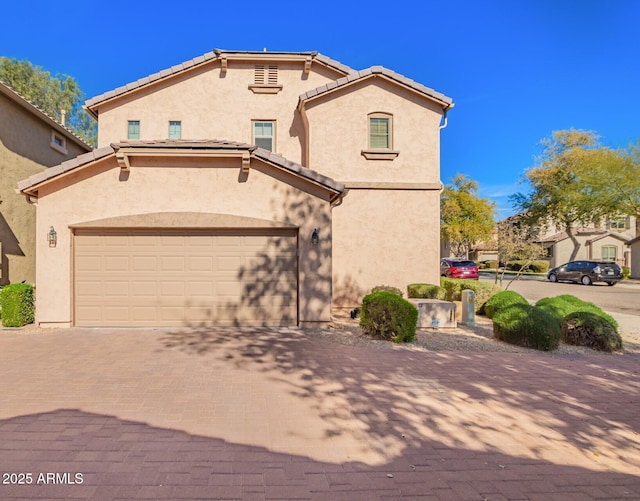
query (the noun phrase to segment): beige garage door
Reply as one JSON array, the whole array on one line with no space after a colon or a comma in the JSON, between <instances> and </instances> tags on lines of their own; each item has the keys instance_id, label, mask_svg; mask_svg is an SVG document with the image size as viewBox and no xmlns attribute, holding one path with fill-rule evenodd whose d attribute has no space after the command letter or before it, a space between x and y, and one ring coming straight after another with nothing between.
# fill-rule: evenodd
<instances>
[{"instance_id":1,"label":"beige garage door","mask_svg":"<svg viewBox=\"0 0 640 501\"><path fill-rule=\"evenodd\" d=\"M74 242L74 317L77 326L194 326L209 325L272 326L297 324L297 238L294 230L284 229L254 230L184 231L158 230L140 231L84 229L76 231Z\"/></svg>"}]
</instances>

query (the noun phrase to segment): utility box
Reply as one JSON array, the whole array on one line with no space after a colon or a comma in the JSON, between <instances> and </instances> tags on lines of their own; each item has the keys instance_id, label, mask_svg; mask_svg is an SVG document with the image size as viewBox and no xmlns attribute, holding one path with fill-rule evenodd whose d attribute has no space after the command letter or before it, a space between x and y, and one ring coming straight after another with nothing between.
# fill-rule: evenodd
<instances>
[{"instance_id":1,"label":"utility box","mask_svg":"<svg viewBox=\"0 0 640 501\"><path fill-rule=\"evenodd\" d=\"M412 303L418 310L418 317L417 328L449 328L457 326L456 317L456 306L454 303L435 299L421 299L409 298L408 301Z\"/></svg>"},{"instance_id":2,"label":"utility box","mask_svg":"<svg viewBox=\"0 0 640 501\"><path fill-rule=\"evenodd\" d=\"M463 290L461 296L462 309L461 314L461 324L466 325L471 327L475 326L475 292L471 290Z\"/></svg>"}]
</instances>

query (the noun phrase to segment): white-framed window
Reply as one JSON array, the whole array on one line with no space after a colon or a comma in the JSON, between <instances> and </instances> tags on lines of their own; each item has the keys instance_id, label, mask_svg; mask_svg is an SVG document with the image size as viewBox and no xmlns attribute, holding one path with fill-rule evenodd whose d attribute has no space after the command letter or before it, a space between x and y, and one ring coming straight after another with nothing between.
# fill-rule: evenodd
<instances>
[{"instance_id":1,"label":"white-framed window","mask_svg":"<svg viewBox=\"0 0 640 501\"><path fill-rule=\"evenodd\" d=\"M127 133L127 138L130 139L140 139L140 121L138 120L129 120L128 122Z\"/></svg>"},{"instance_id":2,"label":"white-framed window","mask_svg":"<svg viewBox=\"0 0 640 501\"><path fill-rule=\"evenodd\" d=\"M181 121L169 121L169 133L168 138L171 139L181 139Z\"/></svg>"},{"instance_id":3,"label":"white-framed window","mask_svg":"<svg viewBox=\"0 0 640 501\"><path fill-rule=\"evenodd\" d=\"M275 121L257 121L253 121L253 143L256 145L269 151L274 151L275 147Z\"/></svg>"},{"instance_id":4,"label":"white-framed window","mask_svg":"<svg viewBox=\"0 0 640 501\"><path fill-rule=\"evenodd\" d=\"M64 155L68 154L68 151L66 147L66 138L62 135L52 130L51 133L51 139L50 146L55 150Z\"/></svg>"},{"instance_id":5,"label":"white-framed window","mask_svg":"<svg viewBox=\"0 0 640 501\"><path fill-rule=\"evenodd\" d=\"M626 219L625 217L614 217L609 219L609 228L612 229L623 230L627 228L627 224Z\"/></svg>"},{"instance_id":6,"label":"white-framed window","mask_svg":"<svg viewBox=\"0 0 640 501\"><path fill-rule=\"evenodd\" d=\"M399 151L394 151L393 146L393 115L385 112L374 112L367 115L367 130L368 134L367 143L367 148L361 151L363 156L369 160L393 160L399 155Z\"/></svg>"},{"instance_id":7,"label":"white-framed window","mask_svg":"<svg viewBox=\"0 0 640 501\"><path fill-rule=\"evenodd\" d=\"M392 117L390 114L382 113L373 113L368 115L369 123L369 148L377 150L380 149L384 149L388 150L392 149Z\"/></svg>"},{"instance_id":8,"label":"white-framed window","mask_svg":"<svg viewBox=\"0 0 640 501\"><path fill-rule=\"evenodd\" d=\"M601 249L602 256L602 260L605 261L616 261L617 257L617 247L615 246L603 246Z\"/></svg>"}]
</instances>

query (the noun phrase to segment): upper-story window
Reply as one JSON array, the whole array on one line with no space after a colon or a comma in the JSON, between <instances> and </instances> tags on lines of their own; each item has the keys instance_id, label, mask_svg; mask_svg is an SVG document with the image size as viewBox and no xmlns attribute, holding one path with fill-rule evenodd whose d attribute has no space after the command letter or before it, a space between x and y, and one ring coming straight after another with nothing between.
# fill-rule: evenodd
<instances>
[{"instance_id":1,"label":"upper-story window","mask_svg":"<svg viewBox=\"0 0 640 501\"><path fill-rule=\"evenodd\" d=\"M254 79L253 84L249 85L249 87L254 93L269 94L276 94L284 87L278 83L278 65L268 65L260 64L254 66Z\"/></svg>"},{"instance_id":2,"label":"upper-story window","mask_svg":"<svg viewBox=\"0 0 640 501\"><path fill-rule=\"evenodd\" d=\"M51 135L51 139L50 146L57 151L65 155L69 153L66 147L66 138L62 135L52 130Z\"/></svg>"},{"instance_id":3,"label":"upper-story window","mask_svg":"<svg viewBox=\"0 0 640 501\"><path fill-rule=\"evenodd\" d=\"M169 133L168 138L171 139L181 139L182 134L181 129L181 121L169 121Z\"/></svg>"},{"instance_id":4,"label":"upper-story window","mask_svg":"<svg viewBox=\"0 0 640 501\"><path fill-rule=\"evenodd\" d=\"M376 112L367 115L368 121L368 148L362 151L362 155L369 159L392 160L399 155L399 152L393 150L393 117L390 113Z\"/></svg>"},{"instance_id":5,"label":"upper-story window","mask_svg":"<svg viewBox=\"0 0 640 501\"><path fill-rule=\"evenodd\" d=\"M391 116L377 113L369 115L369 149L391 149Z\"/></svg>"},{"instance_id":6,"label":"upper-story window","mask_svg":"<svg viewBox=\"0 0 640 501\"><path fill-rule=\"evenodd\" d=\"M616 218L611 218L609 221L609 227L610 229L614 229L623 230L627 228L627 224L626 219L625 217L614 217Z\"/></svg>"},{"instance_id":7,"label":"upper-story window","mask_svg":"<svg viewBox=\"0 0 640 501\"><path fill-rule=\"evenodd\" d=\"M129 120L128 122L127 137L129 139L140 139L140 121L138 120Z\"/></svg>"},{"instance_id":8,"label":"upper-story window","mask_svg":"<svg viewBox=\"0 0 640 501\"><path fill-rule=\"evenodd\" d=\"M274 151L275 141L275 121L253 121L253 143L256 145L269 151Z\"/></svg>"}]
</instances>

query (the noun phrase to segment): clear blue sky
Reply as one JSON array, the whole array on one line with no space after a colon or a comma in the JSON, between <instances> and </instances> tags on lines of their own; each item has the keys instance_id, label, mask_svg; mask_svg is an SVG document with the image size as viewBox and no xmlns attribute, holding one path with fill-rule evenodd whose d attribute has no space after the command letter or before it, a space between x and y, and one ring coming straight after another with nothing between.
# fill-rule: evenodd
<instances>
[{"instance_id":1,"label":"clear blue sky","mask_svg":"<svg viewBox=\"0 0 640 501\"><path fill-rule=\"evenodd\" d=\"M596 130L605 146L625 147L640 140L640 0L408 0L357 2L327 0L323 2L277 1L216 2L208 0L182 2L103 0L25 0L5 2L2 8L0 55L25 59L51 72L73 75L89 98L217 48L235 50L318 51L357 70L380 64L450 96L456 104L442 133L441 178L446 183L459 172L478 182L481 196L497 201L500 218L513 213L507 196L527 188L518 182L540 152L539 142L555 130L571 128Z\"/></svg>"}]
</instances>

